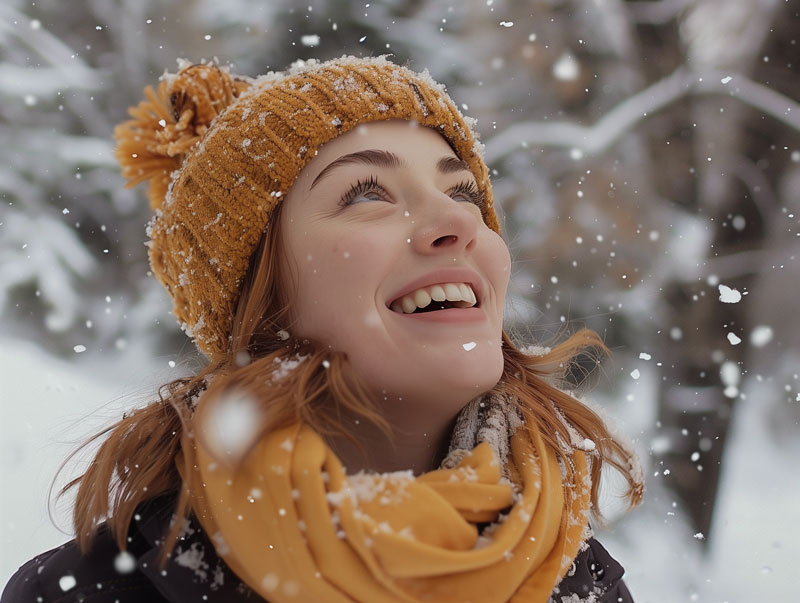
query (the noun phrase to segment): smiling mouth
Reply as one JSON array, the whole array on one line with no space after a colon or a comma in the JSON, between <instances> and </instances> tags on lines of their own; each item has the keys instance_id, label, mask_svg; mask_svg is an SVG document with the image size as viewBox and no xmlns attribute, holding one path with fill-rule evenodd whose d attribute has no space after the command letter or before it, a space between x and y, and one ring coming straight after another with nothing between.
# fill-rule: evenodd
<instances>
[{"instance_id":1,"label":"smiling mouth","mask_svg":"<svg viewBox=\"0 0 800 603\"><path fill-rule=\"evenodd\" d=\"M456 308L462 309L466 308L479 307L478 301L472 288L468 283L444 283L420 288L391 302L390 309L395 312L403 314L416 314Z\"/></svg>"}]
</instances>

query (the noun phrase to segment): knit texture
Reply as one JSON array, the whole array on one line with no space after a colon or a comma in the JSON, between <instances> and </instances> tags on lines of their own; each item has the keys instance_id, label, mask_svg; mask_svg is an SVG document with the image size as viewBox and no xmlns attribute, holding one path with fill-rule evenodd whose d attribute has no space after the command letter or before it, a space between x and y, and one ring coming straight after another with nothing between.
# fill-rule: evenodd
<instances>
[{"instance_id":1,"label":"knit texture","mask_svg":"<svg viewBox=\"0 0 800 603\"><path fill-rule=\"evenodd\" d=\"M454 434L450 453L441 468L415 477L410 471L379 474L372 472L348 474L335 454L311 428L297 424L270 432L260 440L234 468L204 445L207 438L183 436L181 467L193 467L191 493L193 510L221 557L241 579L266 600L276 603L303 601L391 603L426 601L432 603L544 603L569 570L586 535L591 491L586 454L570 450L568 465L560 465L555 452L545 444L539 430L523 425L511 400L488 396L462 410L462 430ZM195 435L213 431L213 417L202 403L192 420Z\"/></svg>"},{"instance_id":2,"label":"knit texture","mask_svg":"<svg viewBox=\"0 0 800 603\"><path fill-rule=\"evenodd\" d=\"M484 222L499 233L487 168L475 133L442 87L425 72L420 74L381 58L344 57L327 62L300 61L284 72L273 72L255 79L231 75L227 70L210 64L184 66L177 75L164 75L157 91L146 88L146 100L130 110L132 118L116 127L117 157L130 186L148 180L148 198L156 213L148 228L150 261L154 274L164 284L174 302L173 313L201 351L210 357L227 352L233 316L243 280L270 216L322 144L364 123L386 120L413 120L440 133L470 168L485 199Z\"/></svg>"}]
</instances>

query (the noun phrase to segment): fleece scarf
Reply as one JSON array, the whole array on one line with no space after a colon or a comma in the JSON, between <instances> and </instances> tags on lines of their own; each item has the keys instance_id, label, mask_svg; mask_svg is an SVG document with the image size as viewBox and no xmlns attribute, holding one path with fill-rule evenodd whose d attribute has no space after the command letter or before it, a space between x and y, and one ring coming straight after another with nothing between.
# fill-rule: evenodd
<instances>
[{"instance_id":1,"label":"fleece scarf","mask_svg":"<svg viewBox=\"0 0 800 603\"><path fill-rule=\"evenodd\" d=\"M486 398L472 402L459 416L449 452L439 469L415 477L411 472L347 474L338 458L315 431L299 423L264 436L235 469L223 466L196 439L184 439L183 453L192 455L197 477L192 493L193 510L214 543L217 552L243 581L271 603L310 601L387 603L402 602L543 603L566 574L583 540L590 503L590 486L585 453L571 452L569 465L560 464L537 430L524 426L513 403Z\"/></svg>"}]
</instances>

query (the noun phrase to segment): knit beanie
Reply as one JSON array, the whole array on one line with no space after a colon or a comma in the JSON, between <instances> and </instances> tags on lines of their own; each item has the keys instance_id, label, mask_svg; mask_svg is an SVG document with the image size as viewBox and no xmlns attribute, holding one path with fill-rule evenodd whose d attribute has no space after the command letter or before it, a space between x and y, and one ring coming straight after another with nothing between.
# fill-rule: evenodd
<instances>
[{"instance_id":1,"label":"knit beanie","mask_svg":"<svg viewBox=\"0 0 800 603\"><path fill-rule=\"evenodd\" d=\"M344 57L325 62L299 61L286 70L252 78L234 75L226 68L211 64L182 64L177 74L164 74L156 91L148 86L145 91L146 100L128 110L132 118L115 127L116 155L129 186L148 180L148 197L155 214L147 228L150 263L153 271L173 299L175 316L200 350L211 359L229 351L232 322L244 278L274 208L283 200L301 171L324 143L364 123L386 120L413 120L440 133L474 174L479 191L485 195L484 222L499 233L487 169L472 121L462 115L443 87L426 72L417 73L382 58Z\"/></svg>"}]
</instances>

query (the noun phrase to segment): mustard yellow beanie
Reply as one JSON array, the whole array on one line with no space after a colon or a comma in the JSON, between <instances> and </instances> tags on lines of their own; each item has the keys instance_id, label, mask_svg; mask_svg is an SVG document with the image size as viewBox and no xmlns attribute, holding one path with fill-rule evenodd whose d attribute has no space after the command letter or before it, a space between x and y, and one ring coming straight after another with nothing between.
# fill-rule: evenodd
<instances>
[{"instance_id":1,"label":"mustard yellow beanie","mask_svg":"<svg viewBox=\"0 0 800 603\"><path fill-rule=\"evenodd\" d=\"M427 72L417 73L381 57L371 58L344 57L326 62L299 61L283 72L271 72L256 79L233 75L227 69L211 64L182 65L177 74L164 74L156 92L149 85L145 90L146 100L128 111L132 117L115 128L116 155L129 186L149 180L148 198L155 214L148 228L150 265L173 299L173 310L182 327L203 353L212 358L228 351L232 321L244 277L274 208L285 196L300 173L324 143L364 123L392 119L413 120L440 133L468 165L485 197L484 222L499 232L487 170L475 132L444 90Z\"/></svg>"}]
</instances>

